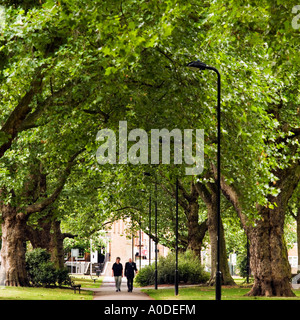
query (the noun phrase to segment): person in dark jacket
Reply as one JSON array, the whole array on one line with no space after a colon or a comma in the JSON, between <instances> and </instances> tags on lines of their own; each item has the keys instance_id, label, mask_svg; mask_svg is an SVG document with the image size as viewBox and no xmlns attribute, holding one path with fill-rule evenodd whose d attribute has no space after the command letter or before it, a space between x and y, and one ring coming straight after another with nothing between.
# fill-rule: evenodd
<instances>
[{"instance_id":1,"label":"person in dark jacket","mask_svg":"<svg viewBox=\"0 0 300 320\"><path fill-rule=\"evenodd\" d=\"M128 292L132 292L133 288L133 280L135 275L138 271L136 267L136 265L132 260L130 257L129 260L125 265L125 275L127 278L127 280Z\"/></svg>"},{"instance_id":2,"label":"person in dark jacket","mask_svg":"<svg viewBox=\"0 0 300 320\"><path fill-rule=\"evenodd\" d=\"M121 291L121 288L120 290L123 274L123 267L121 263L120 262L120 257L117 257L115 262L112 267L112 276L114 277L115 281L116 288L116 292Z\"/></svg>"}]
</instances>

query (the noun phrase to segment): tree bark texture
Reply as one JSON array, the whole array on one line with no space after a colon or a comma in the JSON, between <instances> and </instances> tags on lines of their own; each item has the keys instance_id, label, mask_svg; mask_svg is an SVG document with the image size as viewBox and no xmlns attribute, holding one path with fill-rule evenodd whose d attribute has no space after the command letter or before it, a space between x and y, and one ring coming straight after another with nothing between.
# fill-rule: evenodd
<instances>
[{"instance_id":1,"label":"tree bark texture","mask_svg":"<svg viewBox=\"0 0 300 320\"><path fill-rule=\"evenodd\" d=\"M2 242L1 255L2 259L1 266L2 272L5 273L5 280L4 285L9 286L28 286L29 284L27 276L25 260L25 239L25 232L26 220L24 214L17 212L16 208L12 207L9 205L2 205Z\"/></svg>"},{"instance_id":2,"label":"tree bark texture","mask_svg":"<svg viewBox=\"0 0 300 320\"><path fill-rule=\"evenodd\" d=\"M208 220L207 222L211 248L211 276L209 282L210 286L215 284L216 267L217 245L218 230L217 232L217 192L215 184L210 183L206 185L201 183L197 183L196 186L200 196L206 205L208 214ZM236 285L230 273L227 258L226 244L225 239L223 225L221 220L220 241L220 270L222 274L222 285Z\"/></svg>"},{"instance_id":3,"label":"tree bark texture","mask_svg":"<svg viewBox=\"0 0 300 320\"><path fill-rule=\"evenodd\" d=\"M288 259L288 254L286 244L284 238L284 216L278 208L275 209L263 208L260 213L262 218L258 220L255 228L251 228L249 233L251 261L250 261L251 269L254 275L254 284L251 290L248 294L250 296L295 296L292 291L290 282L291 278L291 268Z\"/></svg>"},{"instance_id":4,"label":"tree bark texture","mask_svg":"<svg viewBox=\"0 0 300 320\"><path fill-rule=\"evenodd\" d=\"M299 182L300 178L300 167L296 162L293 166L276 172L278 178L277 185L281 192L275 197L269 197L269 200L274 206L273 210L269 207L257 206L258 213L260 218L255 220L254 224L250 222L247 216L243 213L243 209L239 201L239 196L235 189L226 183L222 177L221 181L221 187L224 194L231 202L237 213L250 242L250 264L254 277L254 284L248 295L253 296L295 296L292 291L290 282L291 278L291 269L288 260L288 256L287 249L284 237L284 221L287 208L288 202Z\"/></svg>"}]
</instances>

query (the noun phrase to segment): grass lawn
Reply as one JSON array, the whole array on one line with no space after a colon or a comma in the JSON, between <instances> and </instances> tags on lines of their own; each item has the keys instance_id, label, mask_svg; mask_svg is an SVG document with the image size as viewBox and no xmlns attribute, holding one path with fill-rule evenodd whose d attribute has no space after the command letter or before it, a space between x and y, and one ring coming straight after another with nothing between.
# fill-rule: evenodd
<instances>
[{"instance_id":1,"label":"grass lawn","mask_svg":"<svg viewBox=\"0 0 300 320\"><path fill-rule=\"evenodd\" d=\"M8 287L2 286L0 289L0 300L93 300L93 292L89 291L81 290L80 295L77 290L75 295L73 290L69 288L45 288L23 287ZM72 280L77 284L81 284L81 288L99 288L103 279L100 277L94 282L90 276L72 276Z\"/></svg>"},{"instance_id":2,"label":"grass lawn","mask_svg":"<svg viewBox=\"0 0 300 320\"><path fill-rule=\"evenodd\" d=\"M103 276L98 277L94 276L91 278L90 276L78 275L72 275L71 277L75 284L81 284L81 287L84 288L99 288L102 282L103 278ZM93 279L95 279L95 283L94 281Z\"/></svg>"},{"instance_id":3,"label":"grass lawn","mask_svg":"<svg viewBox=\"0 0 300 320\"><path fill-rule=\"evenodd\" d=\"M174 294L174 288L168 289L157 289L159 290L151 289L142 289L142 291L148 294L148 295L156 300L215 300L215 287L198 287L179 288L179 295L176 297ZM291 298L279 297L265 298L267 297L248 297L244 295L251 290L250 288L240 287L229 287L231 288L222 287L222 300L300 300L300 290L294 290L296 297Z\"/></svg>"},{"instance_id":4,"label":"grass lawn","mask_svg":"<svg viewBox=\"0 0 300 320\"><path fill-rule=\"evenodd\" d=\"M0 300L93 300L93 291L84 291L82 289L80 294L77 292L75 295L73 290L66 288L44 288L22 287L0 287Z\"/></svg>"}]
</instances>

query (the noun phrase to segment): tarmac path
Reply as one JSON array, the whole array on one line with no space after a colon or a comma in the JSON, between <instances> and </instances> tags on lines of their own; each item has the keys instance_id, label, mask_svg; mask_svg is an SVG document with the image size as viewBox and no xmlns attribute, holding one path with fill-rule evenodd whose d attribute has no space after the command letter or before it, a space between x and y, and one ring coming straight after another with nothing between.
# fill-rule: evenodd
<instances>
[{"instance_id":1,"label":"tarmac path","mask_svg":"<svg viewBox=\"0 0 300 320\"><path fill-rule=\"evenodd\" d=\"M111 301L118 300L153 300L153 299L149 297L146 293L142 292L140 288L136 288L134 287L132 292L128 292L127 284L127 280L125 276L122 279L121 291L120 292L116 292L115 283L114 279L115 278L106 276L103 280L101 285L100 288L93 289L94 293L94 297L93 300L113 300Z\"/></svg>"}]
</instances>

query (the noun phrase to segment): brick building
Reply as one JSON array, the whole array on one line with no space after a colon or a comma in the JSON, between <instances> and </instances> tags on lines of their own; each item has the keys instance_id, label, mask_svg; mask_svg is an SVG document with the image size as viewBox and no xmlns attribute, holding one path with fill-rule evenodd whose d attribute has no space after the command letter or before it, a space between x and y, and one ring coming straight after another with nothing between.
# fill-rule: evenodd
<instances>
[{"instance_id":1,"label":"brick building","mask_svg":"<svg viewBox=\"0 0 300 320\"><path fill-rule=\"evenodd\" d=\"M297 246L298 247L297 243L294 243L293 247L292 248L288 250L288 259L291 266L292 275L293 274L297 274L298 268L298 250Z\"/></svg>"},{"instance_id":2,"label":"brick building","mask_svg":"<svg viewBox=\"0 0 300 320\"><path fill-rule=\"evenodd\" d=\"M115 261L116 257L121 257L121 262L124 266L130 257L136 262L138 269L144 266L149 264L149 254L151 258L151 263L155 261L155 244L153 240L149 241L149 236L142 231L132 235L130 231L131 224L129 219L126 220L119 220L114 222L106 228L107 236L106 258L106 262L104 267L103 274L110 276L112 271L111 272L112 265ZM158 257L168 255L169 249L159 244L158 245Z\"/></svg>"}]
</instances>

